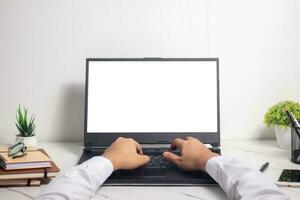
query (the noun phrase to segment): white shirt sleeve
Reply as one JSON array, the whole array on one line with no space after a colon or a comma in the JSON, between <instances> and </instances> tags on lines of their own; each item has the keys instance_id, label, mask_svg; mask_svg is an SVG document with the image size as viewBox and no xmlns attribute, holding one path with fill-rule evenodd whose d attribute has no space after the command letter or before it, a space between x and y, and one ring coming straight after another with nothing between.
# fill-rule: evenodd
<instances>
[{"instance_id":1,"label":"white shirt sleeve","mask_svg":"<svg viewBox=\"0 0 300 200\"><path fill-rule=\"evenodd\" d=\"M217 182L225 192L230 200L288 200L289 198L273 183L267 180L264 175L260 172L256 170L250 168L240 160L235 158L224 156L217 156L212 158L207 162L206 166L206 170L209 175Z\"/></svg>"},{"instance_id":2,"label":"white shirt sleeve","mask_svg":"<svg viewBox=\"0 0 300 200\"><path fill-rule=\"evenodd\" d=\"M283 193L279 189L275 184L268 181L261 172L254 170L250 168L239 160L231 157L223 156L216 156L209 160L206 165L206 170L219 184L225 192L230 200L288 200L289 198ZM113 166L110 160L100 156L96 156L80 165L74 167L65 173L57 177L37 196L36 200L74 200L78 199L83 200L91 198L97 190L110 175L113 171Z\"/></svg>"},{"instance_id":3,"label":"white shirt sleeve","mask_svg":"<svg viewBox=\"0 0 300 200\"><path fill-rule=\"evenodd\" d=\"M50 182L50 184L35 198L38 200L78 200L86 200L91 198L97 190L110 175L113 171L113 166L110 160L104 157L96 156L77 166L75 166L64 174L60 175Z\"/></svg>"}]
</instances>

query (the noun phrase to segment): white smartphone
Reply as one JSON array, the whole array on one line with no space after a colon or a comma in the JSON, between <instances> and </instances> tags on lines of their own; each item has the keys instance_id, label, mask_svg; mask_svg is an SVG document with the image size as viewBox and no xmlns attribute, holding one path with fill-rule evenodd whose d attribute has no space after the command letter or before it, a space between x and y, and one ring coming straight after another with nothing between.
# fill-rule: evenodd
<instances>
[{"instance_id":1,"label":"white smartphone","mask_svg":"<svg viewBox=\"0 0 300 200\"><path fill-rule=\"evenodd\" d=\"M296 187L300 187L300 170L288 169L284 169L281 174L277 182L275 183L279 186Z\"/></svg>"}]
</instances>

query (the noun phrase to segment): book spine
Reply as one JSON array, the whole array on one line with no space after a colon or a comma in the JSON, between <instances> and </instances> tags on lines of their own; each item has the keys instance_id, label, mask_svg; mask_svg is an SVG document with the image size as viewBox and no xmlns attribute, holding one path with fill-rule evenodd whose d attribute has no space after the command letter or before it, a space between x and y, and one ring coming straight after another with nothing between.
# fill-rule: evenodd
<instances>
[{"instance_id":1,"label":"book spine","mask_svg":"<svg viewBox=\"0 0 300 200\"><path fill-rule=\"evenodd\" d=\"M0 182L0 186L5 187L9 187L13 186L16 187L16 186L20 187L24 187L28 186L26 187L35 186L40 186L41 184L41 180L32 179L29 179L25 180L1 180Z\"/></svg>"}]
</instances>

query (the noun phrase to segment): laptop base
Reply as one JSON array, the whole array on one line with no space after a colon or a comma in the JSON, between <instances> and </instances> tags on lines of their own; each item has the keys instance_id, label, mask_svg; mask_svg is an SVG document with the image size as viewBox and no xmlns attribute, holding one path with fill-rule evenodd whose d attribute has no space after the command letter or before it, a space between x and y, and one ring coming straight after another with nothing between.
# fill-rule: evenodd
<instances>
[{"instance_id":1,"label":"laptop base","mask_svg":"<svg viewBox=\"0 0 300 200\"><path fill-rule=\"evenodd\" d=\"M175 166L163 168L149 168L146 166L145 166L132 170L117 170L105 181L104 185L121 186L121 185L126 186L145 186L149 185L156 186L154 185L161 186L177 186L181 185L182 186L187 185L185 186L192 185L218 185L206 172L198 171L194 172L190 172L184 171ZM88 152L84 151L80 159L78 164L79 164L95 156L100 156L103 152L102 150L96 150L98 151Z\"/></svg>"}]
</instances>

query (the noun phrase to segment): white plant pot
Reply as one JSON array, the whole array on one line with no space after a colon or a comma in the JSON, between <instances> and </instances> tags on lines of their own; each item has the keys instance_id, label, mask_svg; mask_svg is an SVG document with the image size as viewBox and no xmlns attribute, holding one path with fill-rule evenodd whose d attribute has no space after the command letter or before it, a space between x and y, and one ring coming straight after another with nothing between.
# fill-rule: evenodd
<instances>
[{"instance_id":1,"label":"white plant pot","mask_svg":"<svg viewBox=\"0 0 300 200\"><path fill-rule=\"evenodd\" d=\"M275 130L277 142L280 148L285 149L290 149L291 147L291 131L290 127L282 128L278 126L277 126L274 128Z\"/></svg>"},{"instance_id":2,"label":"white plant pot","mask_svg":"<svg viewBox=\"0 0 300 200\"><path fill-rule=\"evenodd\" d=\"M37 140L36 136L26 137L16 136L16 141L23 139L25 146L29 147L29 146L33 147L37 147Z\"/></svg>"}]
</instances>

